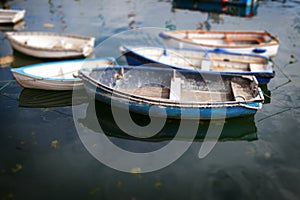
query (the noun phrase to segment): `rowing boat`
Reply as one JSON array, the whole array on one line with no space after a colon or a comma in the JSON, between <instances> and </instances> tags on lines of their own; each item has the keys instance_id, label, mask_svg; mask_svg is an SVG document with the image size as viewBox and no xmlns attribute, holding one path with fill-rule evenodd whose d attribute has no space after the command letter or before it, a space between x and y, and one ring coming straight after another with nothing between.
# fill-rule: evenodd
<instances>
[{"instance_id":1,"label":"rowing boat","mask_svg":"<svg viewBox=\"0 0 300 200\"><path fill-rule=\"evenodd\" d=\"M183 48L198 48L208 50L212 50L216 48L220 48L225 49L232 52L243 53L254 53L271 57L275 56L277 54L279 46L279 42L276 38L266 31L216 31L194 30L177 30L173 31L166 31L159 34L166 46L169 46Z\"/></svg>"},{"instance_id":2,"label":"rowing boat","mask_svg":"<svg viewBox=\"0 0 300 200\"><path fill-rule=\"evenodd\" d=\"M12 47L16 50L27 55L35 57L44 58L63 58L86 57L90 55L93 51L94 46L95 38L91 37L76 36L74 35L60 34L49 32L7 32L6 35Z\"/></svg>"},{"instance_id":3,"label":"rowing boat","mask_svg":"<svg viewBox=\"0 0 300 200\"><path fill-rule=\"evenodd\" d=\"M255 114L257 110L261 109L264 98L255 76L236 76L224 75L220 76L212 75L203 75L190 71L169 69L171 68L143 67L117 66L117 67L93 69L92 71L83 69L79 71L79 75L82 79L87 93L99 101L124 109L128 109L133 112L145 115L149 115L151 109L151 116L156 117L162 117L188 119L210 119L231 118Z\"/></svg>"},{"instance_id":4,"label":"rowing boat","mask_svg":"<svg viewBox=\"0 0 300 200\"><path fill-rule=\"evenodd\" d=\"M16 68L10 69L16 80L22 87L27 88L35 89L52 90L66 90L81 89L83 86L82 80L77 77L77 72L82 68L89 69L94 68L98 68L117 65L116 61L112 58L92 58L88 59L82 59L76 60L62 61L43 63L26 66L20 68Z\"/></svg>"},{"instance_id":5,"label":"rowing boat","mask_svg":"<svg viewBox=\"0 0 300 200\"><path fill-rule=\"evenodd\" d=\"M15 24L19 22L24 19L25 14L25 10L21 10L5 9L0 9L0 24Z\"/></svg>"}]
</instances>

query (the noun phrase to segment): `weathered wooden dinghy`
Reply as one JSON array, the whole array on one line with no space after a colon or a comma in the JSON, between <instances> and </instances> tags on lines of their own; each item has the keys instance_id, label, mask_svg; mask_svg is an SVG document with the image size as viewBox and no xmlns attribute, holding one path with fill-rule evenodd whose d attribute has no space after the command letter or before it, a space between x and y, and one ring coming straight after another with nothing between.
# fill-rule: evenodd
<instances>
[{"instance_id":1,"label":"weathered wooden dinghy","mask_svg":"<svg viewBox=\"0 0 300 200\"><path fill-rule=\"evenodd\" d=\"M124 109L128 108L133 112L148 115L150 107L152 116L161 117L195 119L206 119L229 118L255 114L257 110L261 109L264 98L262 93L254 76L233 76L227 75L219 76L206 74L202 75L191 71L175 70L167 68L143 67L136 67L121 66L117 67L94 69L91 71L83 69L79 71L79 75L82 79L87 93L95 97L95 99Z\"/></svg>"}]
</instances>

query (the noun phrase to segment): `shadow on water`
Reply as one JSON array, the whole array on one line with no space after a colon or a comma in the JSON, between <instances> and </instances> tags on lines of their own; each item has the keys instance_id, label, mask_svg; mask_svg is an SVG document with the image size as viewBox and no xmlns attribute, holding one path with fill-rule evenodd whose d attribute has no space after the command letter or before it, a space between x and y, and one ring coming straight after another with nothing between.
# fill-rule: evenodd
<instances>
[{"instance_id":1,"label":"shadow on water","mask_svg":"<svg viewBox=\"0 0 300 200\"><path fill-rule=\"evenodd\" d=\"M168 141L172 140L175 136L177 132L180 125L180 120L171 119L167 119L167 120L163 128L155 135L149 138L137 138L127 134L120 129L114 120L111 110L111 106L97 101L95 103L95 108L93 107L94 103L89 103L86 112L86 117L82 119L79 119L79 123L91 130L98 132L99 129L90 123L92 121L91 118L94 117L94 111L96 111L97 120L103 131L107 136L127 139L132 140L150 141L154 142L163 141ZM228 119L226 120L219 139L221 141L245 140L248 141L257 140L257 128L254 119L254 115L250 115L252 116L238 118ZM205 137L210 125L223 127L223 124L218 120L210 120L212 121L205 120L201 121L197 120L191 120L191 123L198 123L198 130L195 139L197 141L202 141ZM130 112L133 121L137 124L141 126L145 126L149 124L150 120L149 116L145 116L140 114ZM179 140L192 139L188 136L193 133L186 133L185 137ZM126 111L118 108L118 112L126 112Z\"/></svg>"},{"instance_id":2,"label":"shadow on water","mask_svg":"<svg viewBox=\"0 0 300 200\"><path fill-rule=\"evenodd\" d=\"M80 95L75 95L77 96L72 99L72 91L53 91L34 89L26 89L26 88L21 91L19 98L19 107L38 108L62 107L67 106L78 105L87 102L87 95L84 89L77 92Z\"/></svg>"}]
</instances>

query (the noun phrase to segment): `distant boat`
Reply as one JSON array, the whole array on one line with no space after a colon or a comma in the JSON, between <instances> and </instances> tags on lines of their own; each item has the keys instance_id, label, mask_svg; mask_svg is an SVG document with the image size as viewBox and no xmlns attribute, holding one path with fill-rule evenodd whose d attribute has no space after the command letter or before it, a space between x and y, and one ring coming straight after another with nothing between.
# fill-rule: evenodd
<instances>
[{"instance_id":1,"label":"distant boat","mask_svg":"<svg viewBox=\"0 0 300 200\"><path fill-rule=\"evenodd\" d=\"M139 67L121 66L117 67L93 69L92 71L81 69L78 76L82 78L87 93L95 97L96 100L104 102L120 108L129 108L133 112L145 115L148 115L150 107L152 116L156 117L160 117L192 119L207 119L230 118L255 114L257 110L261 109L264 98L262 93L254 76L236 76L224 75L220 77L215 75L207 75L202 76L198 73L184 70L173 70L169 68Z\"/></svg>"},{"instance_id":2,"label":"distant boat","mask_svg":"<svg viewBox=\"0 0 300 200\"><path fill-rule=\"evenodd\" d=\"M133 47L124 46L120 47L121 51L126 57L127 63L130 65L142 65L148 63L155 63L168 66L177 69L196 70L202 72L227 74L248 75L255 75L259 83L268 83L275 73L273 69L272 64L268 57L252 54L246 54L232 53L220 50L206 51L202 50L190 49L166 48L160 47Z\"/></svg>"},{"instance_id":3,"label":"distant boat","mask_svg":"<svg viewBox=\"0 0 300 200\"><path fill-rule=\"evenodd\" d=\"M16 80L22 87L27 88L35 89L52 90L66 90L81 89L83 86L82 80L77 77L77 72L82 68L90 69L100 67L115 66L117 64L113 58L94 58L92 59L85 59L65 61L52 62L36 64L23 67L19 68L15 68L11 69L12 72Z\"/></svg>"},{"instance_id":4,"label":"distant boat","mask_svg":"<svg viewBox=\"0 0 300 200\"><path fill-rule=\"evenodd\" d=\"M49 32L7 32L6 36L10 42L11 46L16 50L30 56L41 58L64 58L85 57L89 56L93 51L94 46L95 38L91 37L86 37L70 35L53 33Z\"/></svg>"},{"instance_id":5,"label":"distant boat","mask_svg":"<svg viewBox=\"0 0 300 200\"><path fill-rule=\"evenodd\" d=\"M4 9L0 9L0 25L5 24L15 24L22 20L24 20L23 19L25 15L25 10L18 10Z\"/></svg>"},{"instance_id":6,"label":"distant boat","mask_svg":"<svg viewBox=\"0 0 300 200\"><path fill-rule=\"evenodd\" d=\"M211 13L224 14L235 16L244 17L251 17L256 15L257 14L258 4L257 0L246 0L250 2L246 2L231 1L232 3L229 1L220 0L219 2L211 0L203 0L199 1L189 0L173 0L172 3L172 8L173 10L180 9L187 9L193 11L199 11Z\"/></svg>"},{"instance_id":7,"label":"distant boat","mask_svg":"<svg viewBox=\"0 0 300 200\"><path fill-rule=\"evenodd\" d=\"M271 57L275 56L277 54L279 46L279 41L273 36L269 33L265 31L215 31L193 30L176 30L174 31L166 31L159 34L166 46L169 46L183 48L198 48L207 50L212 50L216 48L220 48L225 49L232 52L243 53L254 53Z\"/></svg>"}]
</instances>

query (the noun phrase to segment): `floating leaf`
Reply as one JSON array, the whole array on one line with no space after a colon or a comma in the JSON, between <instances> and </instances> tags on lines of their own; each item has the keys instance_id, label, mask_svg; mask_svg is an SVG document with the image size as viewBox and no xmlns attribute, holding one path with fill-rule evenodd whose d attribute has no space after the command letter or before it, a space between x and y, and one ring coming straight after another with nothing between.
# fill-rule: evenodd
<instances>
[{"instance_id":1,"label":"floating leaf","mask_svg":"<svg viewBox=\"0 0 300 200\"><path fill-rule=\"evenodd\" d=\"M97 187L93 189L89 192L90 195L94 195L100 191L100 189L101 188Z\"/></svg>"},{"instance_id":2,"label":"floating leaf","mask_svg":"<svg viewBox=\"0 0 300 200\"><path fill-rule=\"evenodd\" d=\"M22 171L22 165L20 164L15 164L17 165L13 168L11 168L12 173L16 173L20 171L21 169Z\"/></svg>"},{"instance_id":3,"label":"floating leaf","mask_svg":"<svg viewBox=\"0 0 300 200\"><path fill-rule=\"evenodd\" d=\"M44 23L43 26L47 28L53 28L54 26L54 24L50 23Z\"/></svg>"},{"instance_id":4,"label":"floating leaf","mask_svg":"<svg viewBox=\"0 0 300 200\"><path fill-rule=\"evenodd\" d=\"M0 57L0 67L5 67L11 64L12 62L13 64L14 58L13 56L2 56L4 57Z\"/></svg>"},{"instance_id":5,"label":"floating leaf","mask_svg":"<svg viewBox=\"0 0 300 200\"><path fill-rule=\"evenodd\" d=\"M162 183L161 182L157 182L154 184L155 188L159 189L160 187L161 189Z\"/></svg>"},{"instance_id":6,"label":"floating leaf","mask_svg":"<svg viewBox=\"0 0 300 200\"><path fill-rule=\"evenodd\" d=\"M26 141L22 141L24 140L20 141L21 146L22 145L26 144Z\"/></svg>"},{"instance_id":7,"label":"floating leaf","mask_svg":"<svg viewBox=\"0 0 300 200\"><path fill-rule=\"evenodd\" d=\"M120 188L122 188L123 184L122 181L118 181L117 183L117 187Z\"/></svg>"},{"instance_id":8,"label":"floating leaf","mask_svg":"<svg viewBox=\"0 0 300 200\"><path fill-rule=\"evenodd\" d=\"M266 159L269 159L271 157L271 153L269 152L265 152L264 156L265 156Z\"/></svg>"},{"instance_id":9,"label":"floating leaf","mask_svg":"<svg viewBox=\"0 0 300 200\"><path fill-rule=\"evenodd\" d=\"M11 200L15 199L15 197L13 193L10 193L8 194L1 199L3 200Z\"/></svg>"},{"instance_id":10,"label":"floating leaf","mask_svg":"<svg viewBox=\"0 0 300 200\"><path fill-rule=\"evenodd\" d=\"M131 173L136 174L140 174L141 172L141 168L137 167L131 169Z\"/></svg>"},{"instance_id":11,"label":"floating leaf","mask_svg":"<svg viewBox=\"0 0 300 200\"><path fill-rule=\"evenodd\" d=\"M57 148L59 144L58 140L53 140L51 143L51 147L53 148Z\"/></svg>"}]
</instances>

